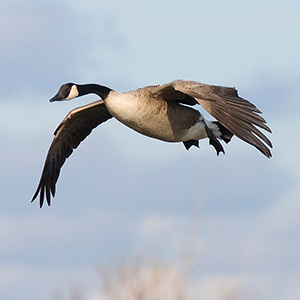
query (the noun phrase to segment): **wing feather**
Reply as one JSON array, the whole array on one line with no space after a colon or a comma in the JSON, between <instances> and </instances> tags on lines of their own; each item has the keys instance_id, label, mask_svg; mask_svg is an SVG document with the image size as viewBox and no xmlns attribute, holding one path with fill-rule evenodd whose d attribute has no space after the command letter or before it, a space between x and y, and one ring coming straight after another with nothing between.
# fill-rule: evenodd
<instances>
[{"instance_id":1,"label":"wing feather","mask_svg":"<svg viewBox=\"0 0 300 300\"><path fill-rule=\"evenodd\" d=\"M44 204L45 195L48 206L51 202L51 193L54 198L55 192L55 186L59 176L61 168L66 160L79 145L91 132L95 127L113 117L108 111L103 100L99 100L92 103L75 109L69 112L65 118L56 129L54 133L55 136L50 146L45 162L40 181L36 191L32 199L33 202L38 196L40 193L40 208Z\"/></svg>"},{"instance_id":2,"label":"wing feather","mask_svg":"<svg viewBox=\"0 0 300 300\"><path fill-rule=\"evenodd\" d=\"M203 108L215 118L225 127L235 135L246 142L254 146L268 157L271 157L271 152L264 143L265 143L272 149L272 142L260 131L255 127L257 126L271 133L271 129L267 126L264 118L259 115L261 112L254 104L238 96L238 92L235 88L209 85L192 81L176 80L167 84L156 87L153 91L155 95L163 97L167 101L176 101L182 103L188 104L189 101L193 106L193 101L189 98L193 97ZM184 93L186 97L183 96Z\"/></svg>"}]
</instances>

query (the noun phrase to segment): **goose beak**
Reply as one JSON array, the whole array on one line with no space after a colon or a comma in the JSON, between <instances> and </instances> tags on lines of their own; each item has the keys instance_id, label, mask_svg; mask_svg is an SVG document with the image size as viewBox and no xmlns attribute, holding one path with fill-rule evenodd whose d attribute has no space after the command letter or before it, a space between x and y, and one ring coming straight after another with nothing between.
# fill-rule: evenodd
<instances>
[{"instance_id":1,"label":"goose beak","mask_svg":"<svg viewBox=\"0 0 300 300\"><path fill-rule=\"evenodd\" d=\"M57 101L61 101L65 98L59 94L61 93L58 93L48 101L52 102Z\"/></svg>"}]
</instances>

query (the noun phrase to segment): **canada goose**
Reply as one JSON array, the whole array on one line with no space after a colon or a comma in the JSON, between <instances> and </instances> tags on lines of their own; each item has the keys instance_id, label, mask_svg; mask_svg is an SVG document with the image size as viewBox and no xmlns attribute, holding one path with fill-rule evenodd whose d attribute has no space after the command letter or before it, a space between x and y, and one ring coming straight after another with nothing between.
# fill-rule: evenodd
<instances>
[{"instance_id":1,"label":"canada goose","mask_svg":"<svg viewBox=\"0 0 300 300\"><path fill-rule=\"evenodd\" d=\"M227 144L234 135L255 147L267 157L271 157L271 153L266 144L272 149L272 145L268 138L254 126L258 126L271 133L270 129L265 123L267 122L257 113L262 113L251 102L239 97L236 88L208 85L192 81L176 80L163 85L149 86L125 93L119 93L107 87L96 84L87 84L81 85L70 83L62 85L56 95L49 102L68 100L91 93L99 95L102 99L70 111L54 132L55 136L49 149L40 181L32 201L40 194L40 207L42 207L45 194L49 206L51 201L51 195L55 197L55 186L59 176L60 170L65 161L78 146L95 127L113 117L129 127L142 134L150 137L169 142L182 142L187 150L192 146L198 147L198 140L208 137L209 143L217 150L217 155L221 152L226 153L218 139L223 139ZM189 107L199 104L218 121L206 121L199 111Z\"/></svg>"}]
</instances>

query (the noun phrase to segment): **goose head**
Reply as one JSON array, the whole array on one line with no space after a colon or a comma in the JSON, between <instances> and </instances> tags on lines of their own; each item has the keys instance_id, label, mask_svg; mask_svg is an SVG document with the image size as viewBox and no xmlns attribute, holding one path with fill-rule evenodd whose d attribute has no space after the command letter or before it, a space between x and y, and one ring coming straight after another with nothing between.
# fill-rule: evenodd
<instances>
[{"instance_id":1,"label":"goose head","mask_svg":"<svg viewBox=\"0 0 300 300\"><path fill-rule=\"evenodd\" d=\"M63 101L72 99L79 96L79 93L77 85L73 83L67 83L63 85L62 85L59 90L57 94L49 100L50 102L59 101Z\"/></svg>"}]
</instances>

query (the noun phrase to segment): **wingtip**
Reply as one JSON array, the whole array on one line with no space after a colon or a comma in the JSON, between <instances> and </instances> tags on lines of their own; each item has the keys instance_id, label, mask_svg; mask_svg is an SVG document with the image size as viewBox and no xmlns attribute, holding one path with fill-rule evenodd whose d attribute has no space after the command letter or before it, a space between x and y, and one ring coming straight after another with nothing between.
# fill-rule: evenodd
<instances>
[{"instance_id":1,"label":"wingtip","mask_svg":"<svg viewBox=\"0 0 300 300\"><path fill-rule=\"evenodd\" d=\"M36 191L31 200L31 203L34 202L38 195L40 190L40 186L39 185Z\"/></svg>"},{"instance_id":2,"label":"wingtip","mask_svg":"<svg viewBox=\"0 0 300 300\"><path fill-rule=\"evenodd\" d=\"M255 146L258 150L268 158L271 158L272 157L272 153L271 153L270 149L266 148L268 147L260 148Z\"/></svg>"},{"instance_id":3,"label":"wingtip","mask_svg":"<svg viewBox=\"0 0 300 300\"><path fill-rule=\"evenodd\" d=\"M40 208L42 208L44 200L44 186L42 186L40 190Z\"/></svg>"},{"instance_id":4,"label":"wingtip","mask_svg":"<svg viewBox=\"0 0 300 300\"><path fill-rule=\"evenodd\" d=\"M268 155L266 155L268 159L269 157L269 159L272 158L272 154L271 151L268 151Z\"/></svg>"}]
</instances>

